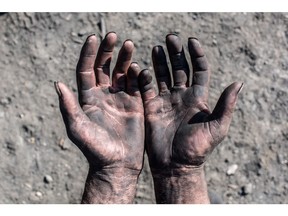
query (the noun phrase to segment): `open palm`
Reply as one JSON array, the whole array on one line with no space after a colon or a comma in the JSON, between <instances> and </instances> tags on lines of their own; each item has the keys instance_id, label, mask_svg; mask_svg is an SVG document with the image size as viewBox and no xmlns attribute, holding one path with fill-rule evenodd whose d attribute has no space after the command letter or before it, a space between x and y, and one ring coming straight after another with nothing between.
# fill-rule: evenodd
<instances>
[{"instance_id":1,"label":"open palm","mask_svg":"<svg viewBox=\"0 0 288 216\"><path fill-rule=\"evenodd\" d=\"M181 41L177 35L172 34L167 36L166 43L172 68L172 72L174 85L172 83L164 51L161 46L154 47L152 54L153 64L159 90L158 96L153 87L152 78L147 70L142 71L139 78L145 112L146 132L146 148L152 173L176 172L191 168L200 167L206 160L215 147L222 141L227 134L236 102L238 93L242 86L241 83L235 82L225 89L220 98L214 110L211 112L208 106L208 92L210 72L206 58L200 44L196 38L189 38L188 43L189 53L191 58L193 70L189 70L188 64L185 57ZM189 76L192 76L192 84L189 83Z\"/></svg>"},{"instance_id":2,"label":"open palm","mask_svg":"<svg viewBox=\"0 0 288 216\"><path fill-rule=\"evenodd\" d=\"M141 95L138 89L138 79L139 71L136 64L131 64L131 60L133 48L133 42L128 40L124 42L118 56L117 62L113 71L112 80L112 84L110 84L110 64L114 47L116 43L116 33L108 33L100 45L97 55L97 40L95 35L88 37L82 49L79 61L77 67L77 82L78 86L79 104L73 93L64 84L59 82L55 85L60 98L60 107L63 119L65 123L68 136L80 149L86 157L90 165L97 169L120 167L140 171L142 167L144 146L144 126L143 107Z\"/></svg>"}]
</instances>

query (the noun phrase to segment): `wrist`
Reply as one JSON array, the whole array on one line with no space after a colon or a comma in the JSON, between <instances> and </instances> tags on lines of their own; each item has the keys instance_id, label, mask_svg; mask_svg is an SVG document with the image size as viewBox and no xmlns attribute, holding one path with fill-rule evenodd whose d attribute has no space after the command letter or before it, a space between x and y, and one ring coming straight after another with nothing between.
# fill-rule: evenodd
<instances>
[{"instance_id":1,"label":"wrist","mask_svg":"<svg viewBox=\"0 0 288 216\"><path fill-rule=\"evenodd\" d=\"M153 178L161 178L166 177L164 178L171 177L177 177L189 175L194 176L198 175L202 175L204 172L204 165L198 166L175 166L177 165L163 168L158 168L150 167Z\"/></svg>"},{"instance_id":2,"label":"wrist","mask_svg":"<svg viewBox=\"0 0 288 216\"><path fill-rule=\"evenodd\" d=\"M207 185L206 182L204 168L203 166L199 167L195 167L175 168L170 170L166 169L160 172L155 170L152 172L153 177L155 193L157 203L172 203L176 204L193 203L197 204L204 203L210 203L208 195Z\"/></svg>"},{"instance_id":3,"label":"wrist","mask_svg":"<svg viewBox=\"0 0 288 216\"><path fill-rule=\"evenodd\" d=\"M111 203L133 203L136 191L136 187L138 178L140 171L122 167L105 168L99 169L95 169L94 167L90 167L86 182L82 200L82 203L98 203L98 204L102 203L106 204Z\"/></svg>"}]
</instances>

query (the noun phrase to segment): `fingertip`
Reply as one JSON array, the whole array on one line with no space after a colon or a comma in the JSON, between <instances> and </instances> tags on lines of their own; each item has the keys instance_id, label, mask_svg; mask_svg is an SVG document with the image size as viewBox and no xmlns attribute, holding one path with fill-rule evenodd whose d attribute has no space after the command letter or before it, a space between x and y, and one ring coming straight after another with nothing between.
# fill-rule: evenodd
<instances>
[{"instance_id":1,"label":"fingertip","mask_svg":"<svg viewBox=\"0 0 288 216\"><path fill-rule=\"evenodd\" d=\"M132 51L134 48L134 44L132 40L130 39L128 39L124 41L123 45L127 51Z\"/></svg>"},{"instance_id":2,"label":"fingertip","mask_svg":"<svg viewBox=\"0 0 288 216\"><path fill-rule=\"evenodd\" d=\"M128 77L133 78L138 77L140 73L140 67L137 62L132 62L129 67L128 70Z\"/></svg>"},{"instance_id":3,"label":"fingertip","mask_svg":"<svg viewBox=\"0 0 288 216\"><path fill-rule=\"evenodd\" d=\"M129 67L130 68L134 70L137 69L137 70L141 68L140 67L137 62L132 62Z\"/></svg>"},{"instance_id":4,"label":"fingertip","mask_svg":"<svg viewBox=\"0 0 288 216\"><path fill-rule=\"evenodd\" d=\"M56 92L60 98L62 95L62 94L58 84L59 84L59 81L54 81L54 87L56 91Z\"/></svg>"},{"instance_id":5,"label":"fingertip","mask_svg":"<svg viewBox=\"0 0 288 216\"><path fill-rule=\"evenodd\" d=\"M198 39L194 37L190 37L188 40L188 47L191 57L198 57L196 58L204 56L205 54L202 48L201 44Z\"/></svg>"},{"instance_id":6,"label":"fingertip","mask_svg":"<svg viewBox=\"0 0 288 216\"><path fill-rule=\"evenodd\" d=\"M159 51L163 49L163 47L159 45L156 46L155 45L152 49L153 54L154 53L158 53Z\"/></svg>"},{"instance_id":7,"label":"fingertip","mask_svg":"<svg viewBox=\"0 0 288 216\"><path fill-rule=\"evenodd\" d=\"M105 39L109 41L116 41L117 39L117 35L114 31L110 31L112 32L108 32L105 36Z\"/></svg>"},{"instance_id":8,"label":"fingertip","mask_svg":"<svg viewBox=\"0 0 288 216\"><path fill-rule=\"evenodd\" d=\"M237 95L242 91L244 83L240 82L234 82L226 88L228 92L233 93L236 95Z\"/></svg>"},{"instance_id":9,"label":"fingertip","mask_svg":"<svg viewBox=\"0 0 288 216\"><path fill-rule=\"evenodd\" d=\"M61 91L61 87L65 86L65 84L61 83L63 82L57 81L53 83L58 87L56 88L60 89L58 90Z\"/></svg>"},{"instance_id":10,"label":"fingertip","mask_svg":"<svg viewBox=\"0 0 288 216\"><path fill-rule=\"evenodd\" d=\"M168 34L166 37L166 43L168 51L172 54L176 54L181 52L182 50L182 44L181 40L179 36L175 34Z\"/></svg>"},{"instance_id":11,"label":"fingertip","mask_svg":"<svg viewBox=\"0 0 288 216\"><path fill-rule=\"evenodd\" d=\"M193 45L197 47L200 47L201 45L198 39L194 37L190 37L188 40L188 45L191 44L189 45Z\"/></svg>"},{"instance_id":12,"label":"fingertip","mask_svg":"<svg viewBox=\"0 0 288 216\"><path fill-rule=\"evenodd\" d=\"M167 64L166 56L164 50L162 46L155 46L152 50L152 58L154 66L157 64L162 64L160 65Z\"/></svg>"},{"instance_id":13,"label":"fingertip","mask_svg":"<svg viewBox=\"0 0 288 216\"><path fill-rule=\"evenodd\" d=\"M114 47L116 44L117 40L117 36L115 32L110 32L108 33L107 33L104 39L101 43L100 49L101 49L105 52L113 52Z\"/></svg>"},{"instance_id":14,"label":"fingertip","mask_svg":"<svg viewBox=\"0 0 288 216\"><path fill-rule=\"evenodd\" d=\"M244 86L244 85L243 81L238 89L237 94L237 95L241 92ZM238 85L239 87L239 84Z\"/></svg>"},{"instance_id":15,"label":"fingertip","mask_svg":"<svg viewBox=\"0 0 288 216\"><path fill-rule=\"evenodd\" d=\"M86 40L86 43L92 43L97 42L97 39L96 34L92 33L94 34L89 35Z\"/></svg>"},{"instance_id":16,"label":"fingertip","mask_svg":"<svg viewBox=\"0 0 288 216\"><path fill-rule=\"evenodd\" d=\"M160 45L156 45L158 46L154 46L152 50L152 53L158 55L164 53L164 50L162 46Z\"/></svg>"},{"instance_id":17,"label":"fingertip","mask_svg":"<svg viewBox=\"0 0 288 216\"><path fill-rule=\"evenodd\" d=\"M166 35L166 40L169 38L176 38L177 37L178 38L179 37L178 34L174 33L170 33Z\"/></svg>"},{"instance_id":18,"label":"fingertip","mask_svg":"<svg viewBox=\"0 0 288 216\"><path fill-rule=\"evenodd\" d=\"M69 94L72 94L71 90L67 87L64 83L57 81L55 85L56 85L57 89L56 91L58 90L60 93L62 99L64 100L66 96L67 97L68 96L69 98Z\"/></svg>"}]
</instances>

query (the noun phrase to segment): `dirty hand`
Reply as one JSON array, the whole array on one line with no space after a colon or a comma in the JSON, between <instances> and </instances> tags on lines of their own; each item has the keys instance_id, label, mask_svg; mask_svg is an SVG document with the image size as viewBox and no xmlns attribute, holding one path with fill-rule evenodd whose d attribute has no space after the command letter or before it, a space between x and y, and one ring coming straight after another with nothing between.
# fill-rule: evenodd
<instances>
[{"instance_id":1,"label":"dirty hand","mask_svg":"<svg viewBox=\"0 0 288 216\"><path fill-rule=\"evenodd\" d=\"M180 39L177 35L171 34L166 36L166 44L168 51L172 69L172 73L174 82L172 83L167 63L165 54L161 46L154 47L152 53L153 64L159 90L159 94L157 95L152 83L152 77L147 70L143 70L139 75L140 86L145 112L146 144L146 149L148 154L150 167L153 175L156 198L158 203L209 203L203 166L208 157L216 146L223 140L227 133L232 118L232 114L236 104L238 94L242 87L241 83L236 82L227 87L220 97L212 113L208 106L208 92L210 72L206 57L197 38L188 38L188 47L193 69L190 71L188 65ZM191 76L192 84L188 83Z\"/></svg>"},{"instance_id":2,"label":"dirty hand","mask_svg":"<svg viewBox=\"0 0 288 216\"><path fill-rule=\"evenodd\" d=\"M144 147L144 125L143 106L141 96L138 87L138 81L137 64L131 64L131 59L134 46L131 40L126 40L123 44L119 52L117 61L112 76L112 84L110 84L110 64L117 37L115 33L111 32L106 35L97 52L97 40L95 35L89 36L82 48L79 61L76 69L79 101L78 103L76 97L66 85L60 82L55 83L56 90L59 96L60 108L67 132L69 138L73 141L86 157L90 166L88 175L82 200L83 203L132 203L135 195L136 186L138 177L142 168Z\"/></svg>"}]
</instances>

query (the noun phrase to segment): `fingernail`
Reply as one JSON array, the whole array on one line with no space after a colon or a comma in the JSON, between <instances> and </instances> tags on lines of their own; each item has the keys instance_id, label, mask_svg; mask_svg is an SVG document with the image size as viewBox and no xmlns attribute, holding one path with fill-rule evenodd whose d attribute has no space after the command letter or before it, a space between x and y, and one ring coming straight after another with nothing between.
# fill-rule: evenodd
<instances>
[{"instance_id":1,"label":"fingernail","mask_svg":"<svg viewBox=\"0 0 288 216\"><path fill-rule=\"evenodd\" d=\"M132 66L134 64L136 66L138 66L138 63L137 62L133 62L129 65Z\"/></svg>"},{"instance_id":2,"label":"fingernail","mask_svg":"<svg viewBox=\"0 0 288 216\"><path fill-rule=\"evenodd\" d=\"M179 36L175 33L170 33L166 35L166 39L167 38L172 35L173 36L177 36L177 37Z\"/></svg>"},{"instance_id":3,"label":"fingernail","mask_svg":"<svg viewBox=\"0 0 288 216\"><path fill-rule=\"evenodd\" d=\"M63 96L62 95L61 91L58 85L59 82L57 81L55 81L54 84L55 89L59 97Z\"/></svg>"},{"instance_id":4,"label":"fingernail","mask_svg":"<svg viewBox=\"0 0 288 216\"><path fill-rule=\"evenodd\" d=\"M237 90L237 95L242 91L244 84L245 83L242 83L238 91Z\"/></svg>"},{"instance_id":5,"label":"fingernail","mask_svg":"<svg viewBox=\"0 0 288 216\"><path fill-rule=\"evenodd\" d=\"M163 47L160 45L156 45L158 46L154 46L152 50L158 52L160 51L161 53L163 51Z\"/></svg>"},{"instance_id":6,"label":"fingernail","mask_svg":"<svg viewBox=\"0 0 288 216\"><path fill-rule=\"evenodd\" d=\"M192 39L199 41L198 38L194 37L190 37L187 39L192 40L194 40Z\"/></svg>"},{"instance_id":7,"label":"fingernail","mask_svg":"<svg viewBox=\"0 0 288 216\"><path fill-rule=\"evenodd\" d=\"M87 37L87 41L91 36L96 36L96 34L94 33L92 34L91 34Z\"/></svg>"},{"instance_id":8,"label":"fingernail","mask_svg":"<svg viewBox=\"0 0 288 216\"><path fill-rule=\"evenodd\" d=\"M191 46L193 44L194 47L195 45L199 47L201 47L201 45L198 39L199 38L193 37L189 37L188 41L191 41L189 42L191 43L188 42L188 46Z\"/></svg>"},{"instance_id":9,"label":"fingernail","mask_svg":"<svg viewBox=\"0 0 288 216\"><path fill-rule=\"evenodd\" d=\"M126 39L123 44L124 44L129 41L133 43L134 42L130 39Z\"/></svg>"},{"instance_id":10,"label":"fingernail","mask_svg":"<svg viewBox=\"0 0 288 216\"><path fill-rule=\"evenodd\" d=\"M105 39L109 34L113 33L117 35L115 31L111 31L109 32L105 35Z\"/></svg>"}]
</instances>

